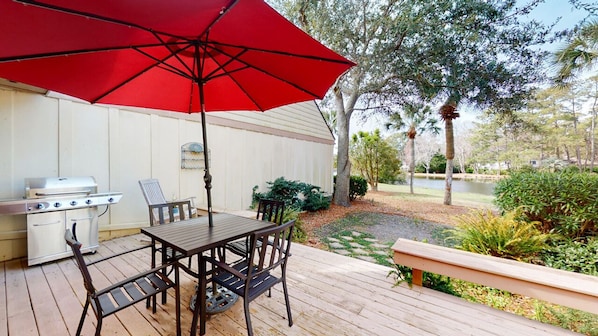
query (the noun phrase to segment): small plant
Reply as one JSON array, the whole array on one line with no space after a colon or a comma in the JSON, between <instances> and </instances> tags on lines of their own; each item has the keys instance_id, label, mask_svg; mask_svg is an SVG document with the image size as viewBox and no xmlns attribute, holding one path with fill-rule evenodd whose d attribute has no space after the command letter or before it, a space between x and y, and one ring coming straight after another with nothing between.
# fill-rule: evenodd
<instances>
[{"instance_id":1,"label":"small plant","mask_svg":"<svg viewBox=\"0 0 598 336\"><path fill-rule=\"evenodd\" d=\"M552 247L543 253L543 260L547 266L564 270L591 275L598 276L598 238L594 237L585 242L572 240L555 241Z\"/></svg>"},{"instance_id":2,"label":"small plant","mask_svg":"<svg viewBox=\"0 0 598 336\"><path fill-rule=\"evenodd\" d=\"M533 261L547 246L546 242L549 236L540 232L535 226L539 223L533 222L529 223L517 219L518 211L511 211L502 216L497 216L489 210L477 210L465 215L458 217L459 222L455 229L450 229L451 235L448 239L455 241L455 248L471 252L522 261Z\"/></svg>"}]
</instances>

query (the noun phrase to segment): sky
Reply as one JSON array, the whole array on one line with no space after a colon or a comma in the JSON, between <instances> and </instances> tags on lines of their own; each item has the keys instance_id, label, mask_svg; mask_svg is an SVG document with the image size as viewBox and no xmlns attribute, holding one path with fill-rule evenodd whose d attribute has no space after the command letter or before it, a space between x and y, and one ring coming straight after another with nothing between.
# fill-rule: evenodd
<instances>
[{"instance_id":1,"label":"sky","mask_svg":"<svg viewBox=\"0 0 598 336\"><path fill-rule=\"evenodd\" d=\"M546 0L541 4L529 15L530 18L538 20L548 24L554 22L559 19L555 29L560 30L573 27L587 15L584 11L574 10L567 0ZM354 113L351 120L350 131L351 134L361 131L372 131L378 127L384 133L384 118L378 116L370 117L364 121L359 113ZM466 110L461 113L460 118L455 121L455 126L458 127L458 124L470 124L479 114L479 112ZM546 46L548 50L554 51L563 46L565 42L561 42ZM584 0L583 3L598 5L598 0ZM521 4L529 3L530 0L519 0L518 2Z\"/></svg>"}]
</instances>

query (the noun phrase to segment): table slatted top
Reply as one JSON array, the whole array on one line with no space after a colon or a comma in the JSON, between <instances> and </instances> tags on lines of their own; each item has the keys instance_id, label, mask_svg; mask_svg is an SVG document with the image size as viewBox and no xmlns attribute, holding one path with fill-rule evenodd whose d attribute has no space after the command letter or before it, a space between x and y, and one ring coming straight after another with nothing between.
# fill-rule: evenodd
<instances>
[{"instance_id":1,"label":"table slatted top","mask_svg":"<svg viewBox=\"0 0 598 336\"><path fill-rule=\"evenodd\" d=\"M203 216L171 223L142 228L141 232L163 244L169 246L187 256L191 256L225 244L226 243L241 238L245 237L256 231L274 226L275 224L270 222L223 213L213 215L213 227L209 228L208 216Z\"/></svg>"}]
</instances>

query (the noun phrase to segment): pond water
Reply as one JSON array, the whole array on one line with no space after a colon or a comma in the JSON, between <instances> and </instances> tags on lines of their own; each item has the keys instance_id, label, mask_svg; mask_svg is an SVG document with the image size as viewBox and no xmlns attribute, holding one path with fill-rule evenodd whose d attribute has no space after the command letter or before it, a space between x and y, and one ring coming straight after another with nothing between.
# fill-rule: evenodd
<instances>
[{"instance_id":1,"label":"pond water","mask_svg":"<svg viewBox=\"0 0 598 336\"><path fill-rule=\"evenodd\" d=\"M492 196L495 184L495 182L483 179L477 180L466 180L453 178L452 185L452 191L457 192L462 192L475 193ZM415 176L413 182L414 188L421 187L435 189L444 190L445 184L444 176L439 176L438 178L432 177L421 177Z\"/></svg>"}]
</instances>

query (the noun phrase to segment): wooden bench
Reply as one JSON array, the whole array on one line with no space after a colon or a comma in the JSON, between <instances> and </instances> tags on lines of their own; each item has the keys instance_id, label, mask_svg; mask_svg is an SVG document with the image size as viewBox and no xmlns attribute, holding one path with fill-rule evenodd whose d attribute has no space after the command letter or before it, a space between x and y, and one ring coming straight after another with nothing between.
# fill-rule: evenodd
<instances>
[{"instance_id":1,"label":"wooden bench","mask_svg":"<svg viewBox=\"0 0 598 336\"><path fill-rule=\"evenodd\" d=\"M598 315L598 277L592 276L511 260L468 252L455 249L399 238L392 247L394 251L394 263L413 268L413 285L422 286L423 271L439 274L543 300L557 304L593 313Z\"/></svg>"}]
</instances>

